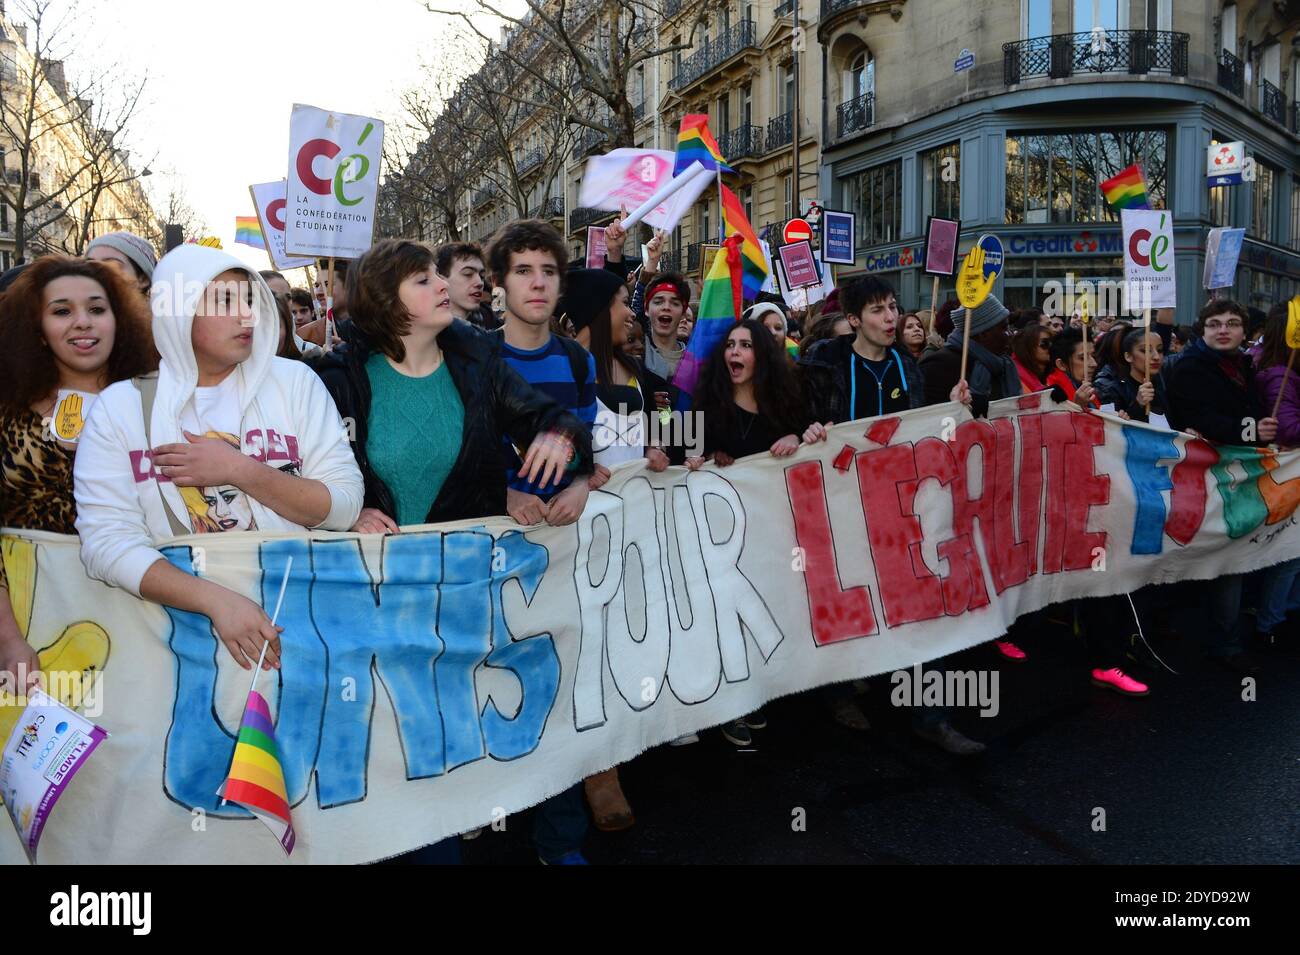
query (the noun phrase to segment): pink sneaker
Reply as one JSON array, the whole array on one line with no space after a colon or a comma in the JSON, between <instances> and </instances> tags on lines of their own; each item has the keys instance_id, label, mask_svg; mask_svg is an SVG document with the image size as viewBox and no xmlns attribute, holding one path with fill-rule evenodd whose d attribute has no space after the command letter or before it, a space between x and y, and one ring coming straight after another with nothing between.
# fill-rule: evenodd
<instances>
[{"instance_id":1,"label":"pink sneaker","mask_svg":"<svg viewBox=\"0 0 1300 955\"><path fill-rule=\"evenodd\" d=\"M1027 654L1012 642L1004 640L996 640L995 645L999 653L1006 659L1016 662L1024 662L1027 658Z\"/></svg>"},{"instance_id":2,"label":"pink sneaker","mask_svg":"<svg viewBox=\"0 0 1300 955\"><path fill-rule=\"evenodd\" d=\"M1140 697L1150 695L1148 686L1127 675L1117 668L1107 670L1093 669L1091 673L1091 680L1094 686L1111 689L1121 694L1128 696Z\"/></svg>"}]
</instances>

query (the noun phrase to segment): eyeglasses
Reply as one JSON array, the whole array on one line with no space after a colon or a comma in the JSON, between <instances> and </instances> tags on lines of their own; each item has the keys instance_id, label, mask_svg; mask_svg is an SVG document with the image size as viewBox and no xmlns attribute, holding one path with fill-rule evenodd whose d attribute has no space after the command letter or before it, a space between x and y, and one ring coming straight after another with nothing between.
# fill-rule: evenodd
<instances>
[{"instance_id":1,"label":"eyeglasses","mask_svg":"<svg viewBox=\"0 0 1300 955\"><path fill-rule=\"evenodd\" d=\"M1224 329L1239 330L1243 328L1243 322L1238 319L1233 319L1225 322L1207 322L1204 326L1205 329L1212 332L1217 332Z\"/></svg>"}]
</instances>

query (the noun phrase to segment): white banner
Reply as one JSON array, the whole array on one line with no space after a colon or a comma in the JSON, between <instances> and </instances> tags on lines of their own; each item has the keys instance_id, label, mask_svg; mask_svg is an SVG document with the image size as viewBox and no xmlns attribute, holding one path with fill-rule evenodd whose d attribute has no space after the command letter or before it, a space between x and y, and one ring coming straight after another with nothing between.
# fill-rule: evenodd
<instances>
[{"instance_id":1,"label":"white banner","mask_svg":"<svg viewBox=\"0 0 1300 955\"><path fill-rule=\"evenodd\" d=\"M384 126L379 119L333 112L295 103L291 112L286 215L286 253L294 255L356 259L372 245Z\"/></svg>"},{"instance_id":2,"label":"white banner","mask_svg":"<svg viewBox=\"0 0 1300 955\"><path fill-rule=\"evenodd\" d=\"M1166 210L1140 210L1122 209L1121 213L1123 233L1126 288L1135 301L1125 301L1126 308L1172 308L1176 306L1176 288L1175 255L1172 214Z\"/></svg>"},{"instance_id":3,"label":"white banner","mask_svg":"<svg viewBox=\"0 0 1300 955\"><path fill-rule=\"evenodd\" d=\"M250 191L256 212L267 247L267 253L276 271L313 266L316 260L310 257L295 257L288 254L286 248L286 209L287 201L286 180L281 180L274 182L250 185Z\"/></svg>"},{"instance_id":4,"label":"white banner","mask_svg":"<svg viewBox=\"0 0 1300 955\"><path fill-rule=\"evenodd\" d=\"M588 158L580 190L579 206L617 212L623 207L634 210L652 196L658 188L672 178L675 156L671 151L647 149L618 148L605 155ZM714 182L713 177L700 175L697 180L685 185L644 217L644 221L656 228L672 231L701 194Z\"/></svg>"},{"instance_id":5,"label":"white banner","mask_svg":"<svg viewBox=\"0 0 1300 955\"><path fill-rule=\"evenodd\" d=\"M299 843L287 864L358 862L380 859L492 821L673 738L738 717L781 695L911 666L999 636L1016 617L1059 600L1130 592L1148 583L1240 573L1300 555L1300 533L1291 514L1300 500L1300 454L1227 448L1107 416L1072 412L1036 395L995 403L992 421L973 421L955 404L834 427L828 441L781 460L763 454L724 469L647 473L639 463L618 469L574 526L520 531L508 518L413 529L394 536L221 534L182 538L164 550L171 561L273 607L288 559L293 567L281 614L283 669L263 677ZM217 800L246 698L249 679L212 635L208 619L151 605L83 578L73 538L18 532L3 547L17 619L48 669L102 673L102 726L112 734L82 771L45 829L42 862L286 863L284 852L258 820ZM12 830L2 843L7 861L25 859Z\"/></svg>"}]
</instances>

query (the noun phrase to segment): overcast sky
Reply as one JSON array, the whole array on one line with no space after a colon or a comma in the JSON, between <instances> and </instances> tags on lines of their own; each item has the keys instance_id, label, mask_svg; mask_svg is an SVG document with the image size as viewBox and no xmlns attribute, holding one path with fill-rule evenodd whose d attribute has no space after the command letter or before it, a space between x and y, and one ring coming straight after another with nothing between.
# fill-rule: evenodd
<instances>
[{"instance_id":1,"label":"overcast sky","mask_svg":"<svg viewBox=\"0 0 1300 955\"><path fill-rule=\"evenodd\" d=\"M226 0L221 4L180 0L80 0L95 29L67 58L71 72L81 63L115 61L138 73L148 70L147 111L132 129L133 160L149 161L154 172L175 168L192 203L227 249L259 268L269 267L265 253L234 244L234 216L254 214L247 186L286 176L289 114L294 102L388 119L398 114L398 92L419 81L449 27L448 19L427 12L420 0ZM9 19L18 20L18 3L6 3ZM161 176L153 176L148 185L164 186Z\"/></svg>"}]
</instances>

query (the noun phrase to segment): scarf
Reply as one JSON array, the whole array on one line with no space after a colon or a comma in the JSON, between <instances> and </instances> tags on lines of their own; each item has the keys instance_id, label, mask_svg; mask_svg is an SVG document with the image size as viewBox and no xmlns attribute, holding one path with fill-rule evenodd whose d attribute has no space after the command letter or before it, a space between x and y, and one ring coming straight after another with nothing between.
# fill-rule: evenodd
<instances>
[{"instance_id":1,"label":"scarf","mask_svg":"<svg viewBox=\"0 0 1300 955\"><path fill-rule=\"evenodd\" d=\"M996 380L1003 397L1019 396L1022 392L1020 379L1014 363L1009 357L996 355L972 339L969 343L969 357L973 360L967 371L967 382L973 395L991 397ZM946 339L945 346L961 353L964 335L960 329L955 329Z\"/></svg>"}]
</instances>

